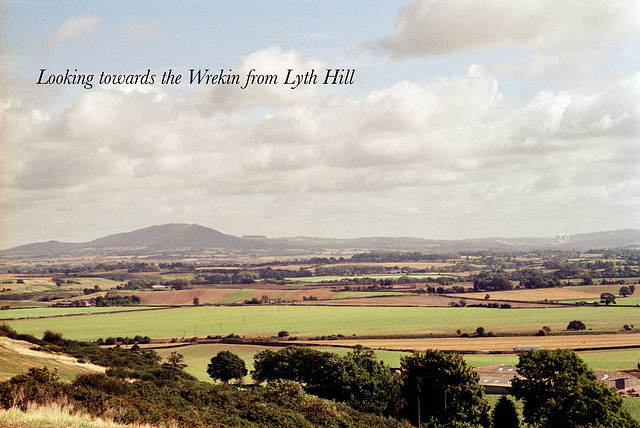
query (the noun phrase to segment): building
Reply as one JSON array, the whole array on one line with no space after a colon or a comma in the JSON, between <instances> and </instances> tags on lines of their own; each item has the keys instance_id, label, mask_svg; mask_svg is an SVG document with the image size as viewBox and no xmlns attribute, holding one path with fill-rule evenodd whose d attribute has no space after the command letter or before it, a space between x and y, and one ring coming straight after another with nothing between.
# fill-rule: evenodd
<instances>
[{"instance_id":1,"label":"building","mask_svg":"<svg viewBox=\"0 0 640 428\"><path fill-rule=\"evenodd\" d=\"M511 386L511 380L517 376L517 367L508 365L497 365L495 366L479 367L473 369L480 375L480 385L482 385L486 394L507 394ZM627 395L635 395L640 393L640 379L636 377L626 373L610 371L594 371L598 380L610 387L617 389L620 394Z\"/></svg>"}]
</instances>

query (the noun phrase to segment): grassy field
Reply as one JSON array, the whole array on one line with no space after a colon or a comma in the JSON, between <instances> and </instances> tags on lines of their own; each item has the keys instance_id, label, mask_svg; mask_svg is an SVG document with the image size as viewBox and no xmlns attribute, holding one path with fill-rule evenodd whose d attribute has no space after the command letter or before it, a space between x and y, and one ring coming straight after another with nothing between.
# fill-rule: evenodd
<instances>
[{"instance_id":1,"label":"grassy field","mask_svg":"<svg viewBox=\"0 0 640 428\"><path fill-rule=\"evenodd\" d=\"M13 320L31 318L40 318L57 317L71 315L86 315L107 313L116 312L137 311L153 309L153 308L142 306L119 306L117 307L74 307L68 308L58 307L54 307L14 309L4 311L0 311L0 320Z\"/></svg>"},{"instance_id":2,"label":"grassy field","mask_svg":"<svg viewBox=\"0 0 640 428\"><path fill-rule=\"evenodd\" d=\"M269 336L286 329L293 336L312 337L326 335L341 335L455 334L457 329L471 333L481 325L487 332L533 334L545 325L555 332L564 330L569 321L578 319L584 322L589 330L607 332L620 331L623 324L638 324L640 309L633 307L572 307L515 309L396 307L355 307L260 305L259 306L213 307L207 306L97 314L102 308L64 309L25 309L0 312L6 319L18 316L42 316L46 314L60 314L85 313L81 316L70 318L63 317L16 320L6 321L9 325L21 332L39 335L48 329L60 332L70 339L91 340L106 336L132 337L137 334L165 338L200 335L223 335L232 334Z\"/></svg>"}]
</instances>

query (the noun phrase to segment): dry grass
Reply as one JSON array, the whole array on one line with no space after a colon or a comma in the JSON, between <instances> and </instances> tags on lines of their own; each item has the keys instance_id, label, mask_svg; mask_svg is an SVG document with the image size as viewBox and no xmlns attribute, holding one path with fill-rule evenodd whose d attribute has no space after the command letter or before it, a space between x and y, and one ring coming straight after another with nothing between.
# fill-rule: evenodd
<instances>
[{"instance_id":1,"label":"dry grass","mask_svg":"<svg viewBox=\"0 0 640 428\"><path fill-rule=\"evenodd\" d=\"M30 367L39 367L46 366L50 368L55 368L63 378L72 379L78 374L85 373L94 373L99 372L104 373L106 368L89 363L80 363L76 359L66 355L55 354L34 350L35 345L31 343L23 341L15 340L5 337L0 337L0 379L7 379L20 373L24 372Z\"/></svg>"},{"instance_id":2,"label":"dry grass","mask_svg":"<svg viewBox=\"0 0 640 428\"><path fill-rule=\"evenodd\" d=\"M487 352L496 351L512 351L515 346L539 346L545 349L551 349L564 348L568 349L603 348L613 348L623 346L637 346L640 342L640 333L628 334L571 335L534 337L530 336L460 338L436 338L430 339L426 338L416 339L407 338L401 339L370 339L300 342L296 344L320 345L325 346L352 346L359 344L374 349L401 350L411 350L422 351L428 349Z\"/></svg>"},{"instance_id":3,"label":"dry grass","mask_svg":"<svg viewBox=\"0 0 640 428\"><path fill-rule=\"evenodd\" d=\"M8 428L40 427L53 428L121 428L124 426L134 428L150 428L155 427L147 424L141 425L136 424L128 425L123 425L97 418L93 418L89 414L73 412L67 405L55 403L42 406L33 404L29 406L27 414L16 408L12 408L7 410L0 410L0 426Z\"/></svg>"}]
</instances>

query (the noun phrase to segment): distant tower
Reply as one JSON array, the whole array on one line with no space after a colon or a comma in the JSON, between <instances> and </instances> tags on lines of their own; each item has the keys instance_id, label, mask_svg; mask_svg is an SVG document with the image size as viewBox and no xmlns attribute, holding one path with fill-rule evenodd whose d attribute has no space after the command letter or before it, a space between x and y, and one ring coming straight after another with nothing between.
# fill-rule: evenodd
<instances>
[{"instance_id":1,"label":"distant tower","mask_svg":"<svg viewBox=\"0 0 640 428\"><path fill-rule=\"evenodd\" d=\"M556 237L557 243L561 243L562 244L567 243L570 241L567 228L566 226L565 229L564 234L558 235L556 235Z\"/></svg>"}]
</instances>

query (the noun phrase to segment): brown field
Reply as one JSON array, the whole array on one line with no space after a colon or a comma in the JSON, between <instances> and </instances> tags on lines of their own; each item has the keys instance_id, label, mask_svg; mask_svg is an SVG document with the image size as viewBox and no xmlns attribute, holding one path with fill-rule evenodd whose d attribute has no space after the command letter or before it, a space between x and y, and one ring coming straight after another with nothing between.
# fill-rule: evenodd
<instances>
[{"instance_id":1,"label":"brown field","mask_svg":"<svg viewBox=\"0 0 640 428\"><path fill-rule=\"evenodd\" d=\"M386 306L427 307L449 307L451 302L458 303L461 299L466 301L468 305L477 304L484 304L488 302L483 299L471 299L467 297L473 293L463 293L454 297L424 294L412 294L393 296L378 296L363 298L354 297L347 299L318 301L310 302L301 302L298 304L342 306ZM549 307L549 304L528 302L525 301L521 302L509 302L512 308ZM491 299L488 303L501 303L499 300Z\"/></svg>"},{"instance_id":2,"label":"brown field","mask_svg":"<svg viewBox=\"0 0 640 428\"><path fill-rule=\"evenodd\" d=\"M383 339L333 340L322 341L300 342L296 344L328 346L352 346L359 344L372 349L399 350L411 350L422 351L428 349L435 349L457 351L488 352L495 351L512 351L515 346L539 346L544 349L553 349L562 348L571 349L614 348L624 346L636 346L640 349L640 333L631 333L629 334L570 335L533 337L529 336L462 338L457 338Z\"/></svg>"},{"instance_id":3,"label":"brown field","mask_svg":"<svg viewBox=\"0 0 640 428\"><path fill-rule=\"evenodd\" d=\"M470 298L484 299L485 294L490 294L490 301L499 300L505 300L529 302L540 302L546 300L562 300L599 299L600 295L596 293L579 291L562 287L556 288L524 289L504 291L485 291L481 292L465 293L464 296Z\"/></svg>"}]
</instances>

